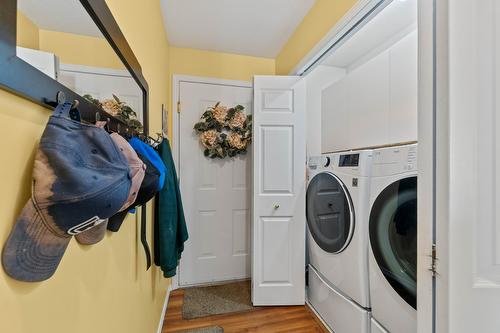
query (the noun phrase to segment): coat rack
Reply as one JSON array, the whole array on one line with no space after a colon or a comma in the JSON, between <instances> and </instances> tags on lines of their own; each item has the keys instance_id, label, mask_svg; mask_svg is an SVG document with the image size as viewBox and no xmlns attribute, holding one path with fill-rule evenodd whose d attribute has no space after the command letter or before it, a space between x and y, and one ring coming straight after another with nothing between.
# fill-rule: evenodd
<instances>
[{"instance_id":1,"label":"coat rack","mask_svg":"<svg viewBox=\"0 0 500 333\"><path fill-rule=\"evenodd\" d=\"M106 125L108 131L112 131L125 136L131 136L139 134L139 133L128 126L124 121L93 105L91 105L95 108L91 111L87 109L80 109L81 102L76 99L73 102L73 106L72 110L78 109L79 112L72 113L70 110L70 117L74 120L94 124L102 119L106 119L107 124ZM66 94L62 91L58 91L56 95L55 101L46 103L54 107L58 105L66 102ZM85 99L83 103L88 102Z\"/></svg>"},{"instance_id":2,"label":"coat rack","mask_svg":"<svg viewBox=\"0 0 500 333\"><path fill-rule=\"evenodd\" d=\"M0 22L0 81L0 88L13 92L45 107L56 107L58 99L55 95L59 92L64 92L59 98L66 100L79 100L79 109L82 120L93 123L98 112L101 119L110 119L109 128L114 131L120 130L120 134L136 134L126 123L106 112L56 80L46 75L17 56L16 50L17 20L17 0L0 0L1 5ZM105 0L79 0L82 5L123 63L143 93L142 103L143 107L143 133L148 135L148 100L149 92L148 85L144 77L139 63L108 7Z\"/></svg>"}]
</instances>

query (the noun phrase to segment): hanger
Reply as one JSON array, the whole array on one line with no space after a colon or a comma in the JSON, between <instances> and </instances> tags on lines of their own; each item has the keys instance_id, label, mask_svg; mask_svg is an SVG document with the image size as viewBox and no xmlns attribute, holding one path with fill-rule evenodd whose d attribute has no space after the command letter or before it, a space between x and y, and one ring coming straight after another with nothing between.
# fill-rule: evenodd
<instances>
[{"instance_id":1,"label":"hanger","mask_svg":"<svg viewBox=\"0 0 500 333\"><path fill-rule=\"evenodd\" d=\"M164 137L168 137L168 112L164 106L164 104L162 104L162 131L161 136Z\"/></svg>"},{"instance_id":2,"label":"hanger","mask_svg":"<svg viewBox=\"0 0 500 333\"><path fill-rule=\"evenodd\" d=\"M74 100L71 104L71 108L69 112L69 116L72 120L80 122L82 122L80 111L79 112L78 107L80 102L78 100ZM55 108L59 105L66 103L66 96L64 92L62 91L58 91L56 95L56 97L55 101L51 101L45 102L49 105L54 107Z\"/></svg>"}]
</instances>

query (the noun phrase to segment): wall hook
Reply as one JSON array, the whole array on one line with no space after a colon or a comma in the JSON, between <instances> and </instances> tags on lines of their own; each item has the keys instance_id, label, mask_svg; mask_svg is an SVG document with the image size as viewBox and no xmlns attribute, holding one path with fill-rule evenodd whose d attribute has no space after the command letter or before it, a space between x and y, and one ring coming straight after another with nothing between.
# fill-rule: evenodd
<instances>
[{"instance_id":1,"label":"wall hook","mask_svg":"<svg viewBox=\"0 0 500 333\"><path fill-rule=\"evenodd\" d=\"M57 104L62 104L66 102L66 97L64 92L62 91L58 91L56 95L56 100Z\"/></svg>"}]
</instances>

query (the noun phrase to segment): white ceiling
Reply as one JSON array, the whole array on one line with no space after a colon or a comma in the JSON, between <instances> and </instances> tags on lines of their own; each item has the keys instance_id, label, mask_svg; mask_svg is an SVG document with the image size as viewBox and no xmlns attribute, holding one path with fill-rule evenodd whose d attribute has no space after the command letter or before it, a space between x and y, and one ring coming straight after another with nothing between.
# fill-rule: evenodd
<instances>
[{"instance_id":1,"label":"white ceiling","mask_svg":"<svg viewBox=\"0 0 500 333\"><path fill-rule=\"evenodd\" d=\"M417 0L399 0L391 3L355 33L345 41L327 57L322 63L324 65L346 68L356 63L366 55L370 55L373 52L381 52L386 49L395 42L412 31L416 29L417 19Z\"/></svg>"},{"instance_id":2,"label":"white ceiling","mask_svg":"<svg viewBox=\"0 0 500 333\"><path fill-rule=\"evenodd\" d=\"M161 6L169 41L172 46L201 49L271 58L275 58L315 2L315 0L161 0Z\"/></svg>"},{"instance_id":3,"label":"white ceiling","mask_svg":"<svg viewBox=\"0 0 500 333\"><path fill-rule=\"evenodd\" d=\"M40 29L70 33L98 37L103 37L100 31L84 8L78 0L18 0L18 10L33 21Z\"/></svg>"}]
</instances>

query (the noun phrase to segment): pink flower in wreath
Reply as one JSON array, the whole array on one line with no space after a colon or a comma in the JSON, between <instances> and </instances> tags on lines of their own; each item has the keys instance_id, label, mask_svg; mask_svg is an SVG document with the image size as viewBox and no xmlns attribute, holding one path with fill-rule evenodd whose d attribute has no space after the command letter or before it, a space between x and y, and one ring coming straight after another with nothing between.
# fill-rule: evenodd
<instances>
[{"instance_id":1,"label":"pink flower in wreath","mask_svg":"<svg viewBox=\"0 0 500 333\"><path fill-rule=\"evenodd\" d=\"M120 114L121 112L121 106L116 100L112 99L107 99L102 102L102 108L107 112L114 116L116 116Z\"/></svg>"},{"instance_id":2,"label":"pink flower in wreath","mask_svg":"<svg viewBox=\"0 0 500 333\"><path fill-rule=\"evenodd\" d=\"M217 140L218 135L216 130L208 130L208 131L201 133L200 138L201 143L207 148L212 148L215 144Z\"/></svg>"},{"instance_id":3,"label":"pink flower in wreath","mask_svg":"<svg viewBox=\"0 0 500 333\"><path fill-rule=\"evenodd\" d=\"M237 128L241 128L243 127L246 120L246 115L241 111L237 111L229 121L229 125L232 129Z\"/></svg>"},{"instance_id":4,"label":"pink flower in wreath","mask_svg":"<svg viewBox=\"0 0 500 333\"><path fill-rule=\"evenodd\" d=\"M213 108L213 115L217 122L223 125L227 116L227 111L228 113L227 107L226 107L219 104Z\"/></svg>"},{"instance_id":5,"label":"pink flower in wreath","mask_svg":"<svg viewBox=\"0 0 500 333\"><path fill-rule=\"evenodd\" d=\"M236 133L231 133L228 138L228 142L231 147L238 149L244 149L246 146L246 142L244 141L242 141L241 136Z\"/></svg>"}]
</instances>

